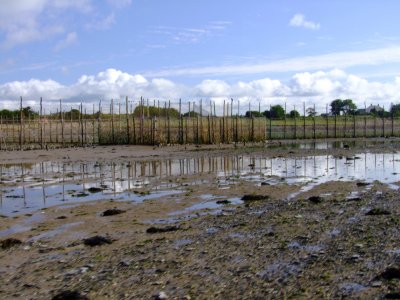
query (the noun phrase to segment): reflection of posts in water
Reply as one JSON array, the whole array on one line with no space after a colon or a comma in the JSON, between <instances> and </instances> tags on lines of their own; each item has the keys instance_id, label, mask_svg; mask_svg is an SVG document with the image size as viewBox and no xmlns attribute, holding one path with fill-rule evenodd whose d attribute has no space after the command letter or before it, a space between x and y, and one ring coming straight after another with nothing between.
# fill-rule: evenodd
<instances>
[{"instance_id":1,"label":"reflection of posts in water","mask_svg":"<svg viewBox=\"0 0 400 300\"><path fill-rule=\"evenodd\" d=\"M21 178L22 182L23 194L24 207L26 207L27 202L26 201L26 194L25 190L24 177L25 176L24 173L24 168L22 164L21 165Z\"/></svg>"},{"instance_id":2,"label":"reflection of posts in water","mask_svg":"<svg viewBox=\"0 0 400 300\"><path fill-rule=\"evenodd\" d=\"M115 163L113 162L111 166L112 170L112 179L113 193L114 198L116 195L116 182L115 178L116 180L115 175Z\"/></svg>"},{"instance_id":3,"label":"reflection of posts in water","mask_svg":"<svg viewBox=\"0 0 400 300\"><path fill-rule=\"evenodd\" d=\"M65 201L65 164L63 164L62 169L62 201Z\"/></svg>"},{"instance_id":4,"label":"reflection of posts in water","mask_svg":"<svg viewBox=\"0 0 400 300\"><path fill-rule=\"evenodd\" d=\"M326 168L325 171L326 169L325 175L328 176L329 174L329 156L327 155L325 159L326 161Z\"/></svg>"}]
</instances>

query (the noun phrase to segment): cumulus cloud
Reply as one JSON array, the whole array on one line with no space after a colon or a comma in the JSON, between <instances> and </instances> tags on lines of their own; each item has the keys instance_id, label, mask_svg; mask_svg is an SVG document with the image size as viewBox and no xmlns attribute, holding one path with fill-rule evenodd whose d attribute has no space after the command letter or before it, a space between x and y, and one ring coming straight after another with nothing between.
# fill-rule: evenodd
<instances>
[{"instance_id":1,"label":"cumulus cloud","mask_svg":"<svg viewBox=\"0 0 400 300\"><path fill-rule=\"evenodd\" d=\"M208 79L191 86L180 84L165 78L156 78L150 79L140 74L132 74L114 69L108 69L93 75L83 75L73 84L67 86L50 79L44 81L33 79L26 81L14 81L0 85L0 108L10 108L13 102L14 108L18 108L18 100L21 95L26 101L37 105L40 97L50 102L54 100L54 109L58 107L58 100L63 98L66 102L77 103L96 103L100 100L121 99L127 96L131 99L136 101L141 97L165 101L170 100L176 104L181 97L183 101L204 100L214 100L219 107L226 100L239 100L243 109L250 103L253 107L260 102L264 109L271 104L287 104L289 109L295 105L299 107L304 102L308 105L316 104L317 111L324 112L327 105L335 98L351 98L360 107L364 107L364 103L371 104L379 104L389 108L391 103L400 103L400 77L394 78L392 82L385 83L368 81L367 79L336 69L329 71L305 72L294 74L291 79L285 82L270 78L262 78L246 82L242 81L230 83L223 80Z\"/></svg>"},{"instance_id":2,"label":"cumulus cloud","mask_svg":"<svg viewBox=\"0 0 400 300\"><path fill-rule=\"evenodd\" d=\"M297 27L302 27L308 29L314 30L318 30L320 28L320 24L312 21L306 20L305 16L302 14L295 14L292 18L289 23L290 26Z\"/></svg>"}]
</instances>

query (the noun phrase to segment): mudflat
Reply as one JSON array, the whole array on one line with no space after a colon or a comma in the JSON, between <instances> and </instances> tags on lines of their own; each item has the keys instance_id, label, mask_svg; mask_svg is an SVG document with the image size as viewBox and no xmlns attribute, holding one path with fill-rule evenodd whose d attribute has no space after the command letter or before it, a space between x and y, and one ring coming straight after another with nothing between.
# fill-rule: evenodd
<instances>
[{"instance_id":1,"label":"mudflat","mask_svg":"<svg viewBox=\"0 0 400 300\"><path fill-rule=\"evenodd\" d=\"M341 298L380 299L400 296L400 249L399 242L400 206L395 172L388 170L393 179L391 184L377 180L368 181L357 179L357 172L351 179L296 181L285 180L284 168L279 177L256 170L249 164L249 172L199 172L170 175L154 179L149 185L132 188L132 194L143 195L144 201L120 200L116 197L93 201L64 203L25 213L1 214L0 223L0 298L5 299L280 299L284 298L305 299ZM1 165L30 164L48 161L68 163L146 161L234 155L239 160L249 154L255 158L332 156L345 158L345 166L351 170L357 167L356 162L358 153L396 154L399 148L398 139L381 140L372 143L358 140L335 147L295 146L294 142L278 142L255 145L174 146L166 147L118 146L8 152L0 152ZM1 193L24 184L17 180L12 182L3 178L0 184ZM162 186L171 192L148 198L144 197L155 192L153 188ZM395 168L396 158L389 158L391 168Z\"/></svg>"}]
</instances>

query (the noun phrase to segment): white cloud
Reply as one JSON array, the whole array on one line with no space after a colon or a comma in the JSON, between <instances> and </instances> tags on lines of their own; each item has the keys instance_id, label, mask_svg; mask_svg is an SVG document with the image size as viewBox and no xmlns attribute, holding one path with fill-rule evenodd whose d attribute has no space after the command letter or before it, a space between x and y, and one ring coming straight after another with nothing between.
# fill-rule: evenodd
<instances>
[{"instance_id":1,"label":"white cloud","mask_svg":"<svg viewBox=\"0 0 400 300\"><path fill-rule=\"evenodd\" d=\"M193 68L180 68L156 71L144 73L145 76L152 77L186 76L201 75L220 75L225 74L234 75L256 74L276 72L299 72L337 68L344 68L356 66L362 66L395 63L400 63L400 46L387 47L370 50L358 51L338 52L319 55L277 60L273 62L252 64L234 65L213 66Z\"/></svg>"},{"instance_id":2,"label":"white cloud","mask_svg":"<svg viewBox=\"0 0 400 300\"><path fill-rule=\"evenodd\" d=\"M120 8L131 5L132 1L133 0L107 0L107 1L109 4L118 8Z\"/></svg>"},{"instance_id":3,"label":"white cloud","mask_svg":"<svg viewBox=\"0 0 400 300\"><path fill-rule=\"evenodd\" d=\"M11 48L20 45L40 40L45 40L55 36L64 34L67 28L74 28L78 30L79 24L71 24L65 16L69 13L73 14L75 21L77 14L85 14L89 24L96 28L105 29L110 27L115 22L114 9L121 8L131 3L131 0L109 0L112 7L109 7L109 14L100 21L91 21L99 19L98 4L91 0L15 0L11 1L0 1L0 33L4 33L4 39L0 41L0 45L4 48Z\"/></svg>"},{"instance_id":4,"label":"white cloud","mask_svg":"<svg viewBox=\"0 0 400 300\"><path fill-rule=\"evenodd\" d=\"M113 12L107 16L102 19L93 21L92 22L87 24L86 27L86 29L91 30L106 30L110 28L111 28L111 26L115 24L115 13Z\"/></svg>"},{"instance_id":5,"label":"white cloud","mask_svg":"<svg viewBox=\"0 0 400 300\"><path fill-rule=\"evenodd\" d=\"M69 32L66 37L58 43L55 47L55 51L60 51L60 50L70 46L77 43L78 39L77 34L76 32Z\"/></svg>"},{"instance_id":6,"label":"white cloud","mask_svg":"<svg viewBox=\"0 0 400 300\"><path fill-rule=\"evenodd\" d=\"M286 82L270 78L262 78L248 82L240 81L232 84L222 80L204 80L198 84L190 86L185 86L164 78L155 78L150 80L139 74L131 74L115 69L108 69L95 75L83 75L74 84L67 86L50 79L44 81L33 79L26 81L15 81L0 85L0 108L10 108L11 102L17 109L19 96L23 96L25 102L32 101L30 105L37 105L40 97L48 101L54 100L54 110L58 107L58 99L63 99L67 102L76 103L83 101L87 103L96 103L100 100L120 99L126 96L137 101L142 96L147 99L158 99L162 101L170 100L176 104L181 97L184 101L202 99L206 101L211 100L216 101L219 111L224 100L240 100L242 109L248 107L249 102L253 108L260 102L264 110L271 104L287 104L288 109L294 106L300 107L304 101L307 105L315 104L319 112L324 112L326 105L336 98L351 98L360 107L364 107L364 101L368 104L374 103L389 108L391 103L400 103L400 76L394 78L392 82L383 83L371 81L353 74L348 74L336 68L330 71L305 72L294 74L290 80Z\"/></svg>"},{"instance_id":7,"label":"white cloud","mask_svg":"<svg viewBox=\"0 0 400 300\"><path fill-rule=\"evenodd\" d=\"M305 16L302 14L295 14L292 18L289 23L290 26L298 27L302 27L308 29L314 30L318 30L320 27L320 25L321 24L306 20Z\"/></svg>"}]
</instances>

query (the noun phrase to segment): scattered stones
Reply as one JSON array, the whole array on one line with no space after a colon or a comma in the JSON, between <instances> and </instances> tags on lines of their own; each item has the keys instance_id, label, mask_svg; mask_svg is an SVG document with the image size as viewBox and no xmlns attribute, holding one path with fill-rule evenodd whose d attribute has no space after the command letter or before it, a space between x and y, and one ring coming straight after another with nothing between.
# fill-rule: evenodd
<instances>
[{"instance_id":1,"label":"scattered stones","mask_svg":"<svg viewBox=\"0 0 400 300\"><path fill-rule=\"evenodd\" d=\"M23 243L19 240L14 238L7 238L7 239L0 241L0 248L4 250L11 248L18 245L22 244Z\"/></svg>"},{"instance_id":2,"label":"scattered stones","mask_svg":"<svg viewBox=\"0 0 400 300\"><path fill-rule=\"evenodd\" d=\"M156 233L160 233L171 232L176 231L180 229L178 226L167 226L165 227L161 227L163 228L157 227L151 227L146 230L146 233L152 234Z\"/></svg>"},{"instance_id":3,"label":"scattered stones","mask_svg":"<svg viewBox=\"0 0 400 300\"><path fill-rule=\"evenodd\" d=\"M77 291L73 290L75 291L65 290L67 291L62 291L60 292L51 299L54 300L87 300L90 299L86 296L81 294Z\"/></svg>"},{"instance_id":4,"label":"scattered stones","mask_svg":"<svg viewBox=\"0 0 400 300\"><path fill-rule=\"evenodd\" d=\"M84 239L83 242L85 245L93 247L94 246L98 246L106 244L111 244L112 242L112 240L106 237L97 235L89 238Z\"/></svg>"},{"instance_id":5,"label":"scattered stones","mask_svg":"<svg viewBox=\"0 0 400 300\"><path fill-rule=\"evenodd\" d=\"M256 201L267 200L269 199L269 196L267 195L258 195L249 194L245 195L240 199L246 202L252 201Z\"/></svg>"},{"instance_id":6,"label":"scattered stones","mask_svg":"<svg viewBox=\"0 0 400 300\"><path fill-rule=\"evenodd\" d=\"M391 213L387 210L380 208L373 208L367 212L366 215L372 216L385 215L390 215Z\"/></svg>"},{"instance_id":7,"label":"scattered stones","mask_svg":"<svg viewBox=\"0 0 400 300\"><path fill-rule=\"evenodd\" d=\"M115 208L111 208L113 209L109 209L105 211L100 215L103 216L111 216L121 214L125 212L126 211Z\"/></svg>"},{"instance_id":8,"label":"scattered stones","mask_svg":"<svg viewBox=\"0 0 400 300\"><path fill-rule=\"evenodd\" d=\"M323 198L319 196L312 196L308 198L309 201L315 204L318 204L322 202L323 200Z\"/></svg>"}]
</instances>

